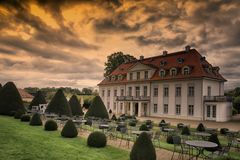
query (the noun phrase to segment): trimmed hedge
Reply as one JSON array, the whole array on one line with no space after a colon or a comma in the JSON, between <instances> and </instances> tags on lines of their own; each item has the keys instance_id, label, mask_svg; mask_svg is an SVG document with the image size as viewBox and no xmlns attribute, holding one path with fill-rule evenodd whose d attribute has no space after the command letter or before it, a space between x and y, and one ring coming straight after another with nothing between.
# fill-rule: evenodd
<instances>
[{"instance_id":1,"label":"trimmed hedge","mask_svg":"<svg viewBox=\"0 0 240 160\"><path fill-rule=\"evenodd\" d=\"M196 129L198 132L205 132L206 129L205 128L203 124L201 122Z\"/></svg>"},{"instance_id":2,"label":"trimmed hedge","mask_svg":"<svg viewBox=\"0 0 240 160\"><path fill-rule=\"evenodd\" d=\"M40 117L40 114L39 113L35 113L32 117L30 121L30 125L33 126L41 126L42 125L42 121Z\"/></svg>"},{"instance_id":3,"label":"trimmed hedge","mask_svg":"<svg viewBox=\"0 0 240 160\"><path fill-rule=\"evenodd\" d=\"M37 91L36 94L30 104L28 108L29 108L30 111L32 108L32 106L39 106L39 104L47 104L47 103L44 96L43 95L41 91Z\"/></svg>"},{"instance_id":4,"label":"trimmed hedge","mask_svg":"<svg viewBox=\"0 0 240 160\"><path fill-rule=\"evenodd\" d=\"M222 128L221 127L220 132L222 135L226 135L229 130L228 128Z\"/></svg>"},{"instance_id":5,"label":"trimmed hedge","mask_svg":"<svg viewBox=\"0 0 240 160\"><path fill-rule=\"evenodd\" d=\"M84 111L83 113L82 108L76 95L74 95L70 98L69 103L72 113L73 116L77 115L82 116L84 115Z\"/></svg>"},{"instance_id":6,"label":"trimmed hedge","mask_svg":"<svg viewBox=\"0 0 240 160\"><path fill-rule=\"evenodd\" d=\"M114 113L111 119L111 120L116 121L117 121L116 115Z\"/></svg>"},{"instance_id":7,"label":"trimmed hedge","mask_svg":"<svg viewBox=\"0 0 240 160\"><path fill-rule=\"evenodd\" d=\"M72 120L68 120L64 126L61 132L61 135L62 137L71 138L77 137L78 133L78 132Z\"/></svg>"},{"instance_id":8,"label":"trimmed hedge","mask_svg":"<svg viewBox=\"0 0 240 160\"><path fill-rule=\"evenodd\" d=\"M149 129L146 124L142 124L139 129L139 131L149 131Z\"/></svg>"},{"instance_id":9,"label":"trimmed hedge","mask_svg":"<svg viewBox=\"0 0 240 160\"><path fill-rule=\"evenodd\" d=\"M25 115L27 114L21 116L21 121L24 122L29 122L31 118L30 115Z\"/></svg>"},{"instance_id":10,"label":"trimmed hedge","mask_svg":"<svg viewBox=\"0 0 240 160\"><path fill-rule=\"evenodd\" d=\"M208 141L218 144L218 146L214 148L204 148L208 151L213 152L218 150L221 149L221 145L218 138L217 134L213 134L209 137Z\"/></svg>"},{"instance_id":11,"label":"trimmed hedge","mask_svg":"<svg viewBox=\"0 0 240 160\"><path fill-rule=\"evenodd\" d=\"M182 129L184 126L184 124L182 123L178 123L177 126L178 129Z\"/></svg>"},{"instance_id":12,"label":"trimmed hedge","mask_svg":"<svg viewBox=\"0 0 240 160\"><path fill-rule=\"evenodd\" d=\"M158 126L160 127L164 127L166 123L165 120L161 120Z\"/></svg>"},{"instance_id":13,"label":"trimmed hedge","mask_svg":"<svg viewBox=\"0 0 240 160\"><path fill-rule=\"evenodd\" d=\"M136 126L136 122L134 121L130 121L128 124L129 126L134 127Z\"/></svg>"},{"instance_id":14,"label":"trimmed hedge","mask_svg":"<svg viewBox=\"0 0 240 160\"><path fill-rule=\"evenodd\" d=\"M156 152L152 142L148 134L144 132L140 134L140 135L137 139L132 148L130 155L130 160L156 160Z\"/></svg>"},{"instance_id":15,"label":"trimmed hedge","mask_svg":"<svg viewBox=\"0 0 240 160\"><path fill-rule=\"evenodd\" d=\"M19 110L15 112L14 117L16 119L21 119L21 116L25 114L26 113L22 110Z\"/></svg>"},{"instance_id":16,"label":"trimmed hedge","mask_svg":"<svg viewBox=\"0 0 240 160\"><path fill-rule=\"evenodd\" d=\"M53 120L47 120L44 126L44 130L49 131L54 131L58 129L58 127L57 123Z\"/></svg>"},{"instance_id":17,"label":"trimmed hedge","mask_svg":"<svg viewBox=\"0 0 240 160\"><path fill-rule=\"evenodd\" d=\"M106 146L107 140L106 135L104 133L97 131L96 132L92 132L88 137L87 141L87 145L91 147L101 148Z\"/></svg>"},{"instance_id":18,"label":"trimmed hedge","mask_svg":"<svg viewBox=\"0 0 240 160\"><path fill-rule=\"evenodd\" d=\"M14 116L16 113L16 111L11 111L9 115L10 116L14 117Z\"/></svg>"},{"instance_id":19,"label":"trimmed hedge","mask_svg":"<svg viewBox=\"0 0 240 160\"><path fill-rule=\"evenodd\" d=\"M182 129L182 130L181 134L184 135L190 135L191 134L189 128L186 126L185 125Z\"/></svg>"}]
</instances>

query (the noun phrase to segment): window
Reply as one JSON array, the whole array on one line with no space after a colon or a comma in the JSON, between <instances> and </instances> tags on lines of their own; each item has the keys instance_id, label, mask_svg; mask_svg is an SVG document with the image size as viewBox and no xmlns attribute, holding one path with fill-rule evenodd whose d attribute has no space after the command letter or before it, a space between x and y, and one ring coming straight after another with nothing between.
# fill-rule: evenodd
<instances>
[{"instance_id":1,"label":"window","mask_svg":"<svg viewBox=\"0 0 240 160\"><path fill-rule=\"evenodd\" d=\"M146 97L147 97L147 86L144 86L143 96Z\"/></svg>"},{"instance_id":2,"label":"window","mask_svg":"<svg viewBox=\"0 0 240 160\"><path fill-rule=\"evenodd\" d=\"M176 107L176 115L180 115L181 113L181 105L177 104Z\"/></svg>"},{"instance_id":3,"label":"window","mask_svg":"<svg viewBox=\"0 0 240 160\"><path fill-rule=\"evenodd\" d=\"M188 67L184 67L183 69L183 73L184 75L188 75L189 73L190 72Z\"/></svg>"},{"instance_id":4,"label":"window","mask_svg":"<svg viewBox=\"0 0 240 160\"><path fill-rule=\"evenodd\" d=\"M110 102L107 102L107 110L109 110L110 106Z\"/></svg>"},{"instance_id":5,"label":"window","mask_svg":"<svg viewBox=\"0 0 240 160\"><path fill-rule=\"evenodd\" d=\"M165 75L165 71L164 70L160 70L160 77L164 77Z\"/></svg>"},{"instance_id":6,"label":"window","mask_svg":"<svg viewBox=\"0 0 240 160\"><path fill-rule=\"evenodd\" d=\"M116 98L117 94L117 90L114 90L114 95Z\"/></svg>"},{"instance_id":7,"label":"window","mask_svg":"<svg viewBox=\"0 0 240 160\"><path fill-rule=\"evenodd\" d=\"M105 95L105 90L102 90L102 97L106 96Z\"/></svg>"},{"instance_id":8,"label":"window","mask_svg":"<svg viewBox=\"0 0 240 160\"><path fill-rule=\"evenodd\" d=\"M193 116L194 114L194 105L189 105L188 108L188 114L189 116Z\"/></svg>"},{"instance_id":9,"label":"window","mask_svg":"<svg viewBox=\"0 0 240 160\"><path fill-rule=\"evenodd\" d=\"M140 97L140 87L135 87L135 95L136 97Z\"/></svg>"},{"instance_id":10,"label":"window","mask_svg":"<svg viewBox=\"0 0 240 160\"><path fill-rule=\"evenodd\" d=\"M193 97L194 95L194 87L193 86L189 86L188 89L188 95L189 97Z\"/></svg>"},{"instance_id":11,"label":"window","mask_svg":"<svg viewBox=\"0 0 240 160\"><path fill-rule=\"evenodd\" d=\"M121 89L121 96L124 96L124 89Z\"/></svg>"},{"instance_id":12,"label":"window","mask_svg":"<svg viewBox=\"0 0 240 160\"><path fill-rule=\"evenodd\" d=\"M132 96L132 87L129 87L128 90L128 95L131 96Z\"/></svg>"},{"instance_id":13,"label":"window","mask_svg":"<svg viewBox=\"0 0 240 160\"><path fill-rule=\"evenodd\" d=\"M153 92L153 96L156 97L158 96L158 88L154 88Z\"/></svg>"},{"instance_id":14,"label":"window","mask_svg":"<svg viewBox=\"0 0 240 160\"><path fill-rule=\"evenodd\" d=\"M207 105L207 117L210 118L211 114L211 106L209 105Z\"/></svg>"},{"instance_id":15,"label":"window","mask_svg":"<svg viewBox=\"0 0 240 160\"><path fill-rule=\"evenodd\" d=\"M156 113L157 113L158 108L157 104L154 104L153 112Z\"/></svg>"},{"instance_id":16,"label":"window","mask_svg":"<svg viewBox=\"0 0 240 160\"><path fill-rule=\"evenodd\" d=\"M148 71L145 71L144 74L144 78L147 79L148 79Z\"/></svg>"},{"instance_id":17,"label":"window","mask_svg":"<svg viewBox=\"0 0 240 160\"><path fill-rule=\"evenodd\" d=\"M172 68L170 71L171 75L173 76L177 75L177 69L176 68Z\"/></svg>"},{"instance_id":18,"label":"window","mask_svg":"<svg viewBox=\"0 0 240 160\"><path fill-rule=\"evenodd\" d=\"M120 109L122 112L123 108L123 103L120 103Z\"/></svg>"},{"instance_id":19,"label":"window","mask_svg":"<svg viewBox=\"0 0 240 160\"><path fill-rule=\"evenodd\" d=\"M131 81L133 78L133 73L130 73L129 78Z\"/></svg>"},{"instance_id":20,"label":"window","mask_svg":"<svg viewBox=\"0 0 240 160\"><path fill-rule=\"evenodd\" d=\"M168 87L165 87L164 90L164 97L168 97L169 93Z\"/></svg>"},{"instance_id":21,"label":"window","mask_svg":"<svg viewBox=\"0 0 240 160\"><path fill-rule=\"evenodd\" d=\"M108 97L110 97L110 90L108 90Z\"/></svg>"},{"instance_id":22,"label":"window","mask_svg":"<svg viewBox=\"0 0 240 160\"><path fill-rule=\"evenodd\" d=\"M216 106L214 104L212 107L212 117L215 118L216 118Z\"/></svg>"},{"instance_id":23,"label":"window","mask_svg":"<svg viewBox=\"0 0 240 160\"><path fill-rule=\"evenodd\" d=\"M176 87L176 97L180 97L181 95L181 87Z\"/></svg>"},{"instance_id":24,"label":"window","mask_svg":"<svg viewBox=\"0 0 240 160\"><path fill-rule=\"evenodd\" d=\"M164 114L168 114L168 104L164 104L164 106L163 110Z\"/></svg>"},{"instance_id":25,"label":"window","mask_svg":"<svg viewBox=\"0 0 240 160\"><path fill-rule=\"evenodd\" d=\"M208 91L207 95L210 96L211 96L211 88L212 87L208 86L208 90L206 91Z\"/></svg>"},{"instance_id":26,"label":"window","mask_svg":"<svg viewBox=\"0 0 240 160\"><path fill-rule=\"evenodd\" d=\"M114 106L113 110L116 110L116 102L114 102Z\"/></svg>"},{"instance_id":27,"label":"window","mask_svg":"<svg viewBox=\"0 0 240 160\"><path fill-rule=\"evenodd\" d=\"M140 72L137 72L137 80L141 79L140 78Z\"/></svg>"}]
</instances>

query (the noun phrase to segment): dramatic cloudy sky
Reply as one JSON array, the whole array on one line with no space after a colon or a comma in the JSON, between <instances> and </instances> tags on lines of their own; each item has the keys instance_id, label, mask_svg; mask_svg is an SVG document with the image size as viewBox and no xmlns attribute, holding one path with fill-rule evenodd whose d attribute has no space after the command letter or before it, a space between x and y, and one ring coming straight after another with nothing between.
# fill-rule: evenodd
<instances>
[{"instance_id":1,"label":"dramatic cloudy sky","mask_svg":"<svg viewBox=\"0 0 240 160\"><path fill-rule=\"evenodd\" d=\"M171 52L182 50L185 45L189 44L206 56L208 61L214 65L220 66L221 72L228 80L226 87L231 88L240 84L240 0L228 0L224 1L216 0L209 1L177 0L173 1L167 0L107 0L74 0L70 1L64 0L41 0L37 1L19 0L10 0L4 1L0 0L0 83L4 83L7 81L14 81L19 87L34 86L42 87L49 86L67 86L80 88L85 87L94 87L103 77L104 63L108 55L114 52L121 51L138 57L143 54L145 57L159 55L164 50Z\"/></svg>"}]
</instances>

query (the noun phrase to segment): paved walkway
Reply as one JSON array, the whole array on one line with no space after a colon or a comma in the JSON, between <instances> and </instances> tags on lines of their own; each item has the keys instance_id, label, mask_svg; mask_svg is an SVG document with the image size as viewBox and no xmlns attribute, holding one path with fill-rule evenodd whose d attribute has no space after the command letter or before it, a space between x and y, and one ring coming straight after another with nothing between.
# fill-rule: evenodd
<instances>
[{"instance_id":1,"label":"paved walkway","mask_svg":"<svg viewBox=\"0 0 240 160\"><path fill-rule=\"evenodd\" d=\"M197 127L199 123L203 123L207 128L219 128L217 129L223 128L227 128L234 131L239 131L240 129L240 115L234 116L234 119L231 121L227 122L223 122L205 121L187 120L180 119L168 118L150 117L138 117L139 120L142 121L149 119L153 121L157 124L163 119L170 124L175 126L179 123L184 123L182 124L190 125L190 127L195 128Z\"/></svg>"}]
</instances>

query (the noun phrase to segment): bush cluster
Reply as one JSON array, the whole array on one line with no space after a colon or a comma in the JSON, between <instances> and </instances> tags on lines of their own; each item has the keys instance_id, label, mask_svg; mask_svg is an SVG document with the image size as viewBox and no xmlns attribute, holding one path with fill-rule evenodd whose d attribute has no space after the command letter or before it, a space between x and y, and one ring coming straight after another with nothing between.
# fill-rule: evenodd
<instances>
[{"instance_id":1,"label":"bush cluster","mask_svg":"<svg viewBox=\"0 0 240 160\"><path fill-rule=\"evenodd\" d=\"M178 123L177 126L178 129L182 129L184 126L184 124L182 123Z\"/></svg>"},{"instance_id":2,"label":"bush cluster","mask_svg":"<svg viewBox=\"0 0 240 160\"><path fill-rule=\"evenodd\" d=\"M33 126L41 126L42 125L42 121L40 117L40 114L39 113L35 113L32 117L30 121L30 125Z\"/></svg>"},{"instance_id":3,"label":"bush cluster","mask_svg":"<svg viewBox=\"0 0 240 160\"><path fill-rule=\"evenodd\" d=\"M53 120L47 120L44 126L44 129L47 131L53 131L57 130L58 126L56 122Z\"/></svg>"},{"instance_id":4,"label":"bush cluster","mask_svg":"<svg viewBox=\"0 0 240 160\"><path fill-rule=\"evenodd\" d=\"M228 128L222 128L221 127L220 132L222 135L226 135L229 130Z\"/></svg>"},{"instance_id":5,"label":"bush cluster","mask_svg":"<svg viewBox=\"0 0 240 160\"><path fill-rule=\"evenodd\" d=\"M29 122L31 118L30 115L27 115L25 114L21 116L21 121L24 122Z\"/></svg>"},{"instance_id":6,"label":"bush cluster","mask_svg":"<svg viewBox=\"0 0 240 160\"><path fill-rule=\"evenodd\" d=\"M149 131L149 129L146 124L142 124L139 129L141 131Z\"/></svg>"},{"instance_id":7,"label":"bush cluster","mask_svg":"<svg viewBox=\"0 0 240 160\"><path fill-rule=\"evenodd\" d=\"M68 138L73 138L77 136L78 134L78 132L72 120L68 120L64 126L61 133L61 136Z\"/></svg>"},{"instance_id":8,"label":"bush cluster","mask_svg":"<svg viewBox=\"0 0 240 160\"><path fill-rule=\"evenodd\" d=\"M96 132L92 132L88 137L87 141L87 145L91 147L102 148L100 147L105 147L107 142L107 139L104 133L97 131Z\"/></svg>"},{"instance_id":9,"label":"bush cluster","mask_svg":"<svg viewBox=\"0 0 240 160\"><path fill-rule=\"evenodd\" d=\"M130 121L128 125L132 127L135 127L136 125L136 121Z\"/></svg>"}]
</instances>

